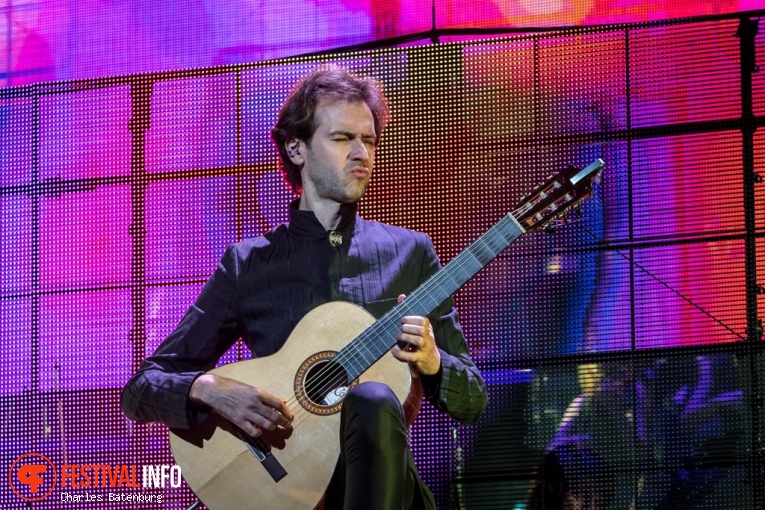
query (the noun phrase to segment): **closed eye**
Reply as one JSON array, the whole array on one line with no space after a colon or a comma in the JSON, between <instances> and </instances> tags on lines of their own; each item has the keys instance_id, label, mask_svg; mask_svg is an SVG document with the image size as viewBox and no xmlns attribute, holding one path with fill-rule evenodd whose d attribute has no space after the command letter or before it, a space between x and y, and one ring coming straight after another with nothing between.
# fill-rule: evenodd
<instances>
[{"instance_id":1,"label":"closed eye","mask_svg":"<svg viewBox=\"0 0 765 510\"><path fill-rule=\"evenodd\" d=\"M346 132L331 132L330 135L330 140L338 142L342 142L349 141L356 138L360 138L362 142L366 146L371 149L375 149L377 145L377 139L372 135L356 135L352 133Z\"/></svg>"}]
</instances>

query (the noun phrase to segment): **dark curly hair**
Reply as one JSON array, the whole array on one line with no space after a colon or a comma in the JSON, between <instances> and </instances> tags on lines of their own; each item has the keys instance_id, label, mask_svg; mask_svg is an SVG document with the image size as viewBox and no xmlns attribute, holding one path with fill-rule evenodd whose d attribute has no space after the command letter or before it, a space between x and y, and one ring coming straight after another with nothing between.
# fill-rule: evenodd
<instances>
[{"instance_id":1,"label":"dark curly hair","mask_svg":"<svg viewBox=\"0 0 765 510\"><path fill-rule=\"evenodd\" d=\"M271 131L271 136L279 152L282 172L295 193L300 193L302 188L301 169L290 160L285 145L289 140L296 139L308 144L317 128L316 110L319 105L340 101L366 103L373 116L377 144L388 120L389 112L387 100L384 95L381 84L373 78L357 76L346 69L332 66L318 68L303 78L292 91L280 110L276 125Z\"/></svg>"}]
</instances>

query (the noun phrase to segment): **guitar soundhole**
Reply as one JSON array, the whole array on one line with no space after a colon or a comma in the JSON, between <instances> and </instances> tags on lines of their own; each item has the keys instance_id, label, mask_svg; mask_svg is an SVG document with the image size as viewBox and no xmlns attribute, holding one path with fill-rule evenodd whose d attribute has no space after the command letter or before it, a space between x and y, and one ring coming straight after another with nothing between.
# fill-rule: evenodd
<instances>
[{"instance_id":1,"label":"guitar soundhole","mask_svg":"<svg viewBox=\"0 0 765 510\"><path fill-rule=\"evenodd\" d=\"M324 351L315 354L303 362L296 376L295 382L296 392L298 399L303 407L314 414L327 415L339 412L343 399L348 391L356 382L348 382L348 374L341 365L333 361L336 351Z\"/></svg>"}]
</instances>

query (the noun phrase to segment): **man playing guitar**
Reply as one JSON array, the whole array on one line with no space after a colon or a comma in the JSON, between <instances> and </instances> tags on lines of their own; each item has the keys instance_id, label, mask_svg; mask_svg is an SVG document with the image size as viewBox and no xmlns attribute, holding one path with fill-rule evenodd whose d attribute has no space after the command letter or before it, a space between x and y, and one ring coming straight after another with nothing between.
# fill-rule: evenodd
<instances>
[{"instance_id":1,"label":"man playing guitar","mask_svg":"<svg viewBox=\"0 0 765 510\"><path fill-rule=\"evenodd\" d=\"M358 304L378 319L441 267L428 235L363 219L355 211L372 175L376 149L388 117L387 102L377 82L335 67L317 69L302 80L284 103L272 133L286 180L300 197L290 206L290 220L262 236L229 246L198 298L175 329L126 384L120 402L127 417L141 421L160 421L175 429L192 429L217 414L254 439L277 429L289 436L301 410L286 400L290 395L272 395L268 387L257 387L208 371L240 337L258 359L278 352L300 320L319 305L340 300ZM364 382L353 385L343 396L339 434L340 454L324 498L325 509L435 509L434 497L418 477L407 442L405 414L400 401L386 383ZM404 316L390 355L411 367L413 377L421 381L425 396L438 409L463 422L475 422L488 403L485 385L470 357L451 298L428 316Z\"/></svg>"}]
</instances>

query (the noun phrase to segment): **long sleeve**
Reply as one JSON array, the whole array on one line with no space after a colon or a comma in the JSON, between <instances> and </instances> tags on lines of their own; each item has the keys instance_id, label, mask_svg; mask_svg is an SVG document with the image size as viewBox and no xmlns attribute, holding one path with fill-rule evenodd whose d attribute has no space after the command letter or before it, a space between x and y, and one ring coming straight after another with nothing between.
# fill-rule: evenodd
<instances>
[{"instance_id":1,"label":"long sleeve","mask_svg":"<svg viewBox=\"0 0 765 510\"><path fill-rule=\"evenodd\" d=\"M194 305L190 307L176 328L164 341L153 354L146 359L124 387L121 397L121 408L129 418L144 422L161 421L170 427L187 428L204 415L204 411L191 408L188 404L188 395L193 381L202 373L212 368L220 357L236 340L240 335L234 307L236 292L237 261L233 247L229 247L214 273L207 282Z\"/></svg>"}]
</instances>

